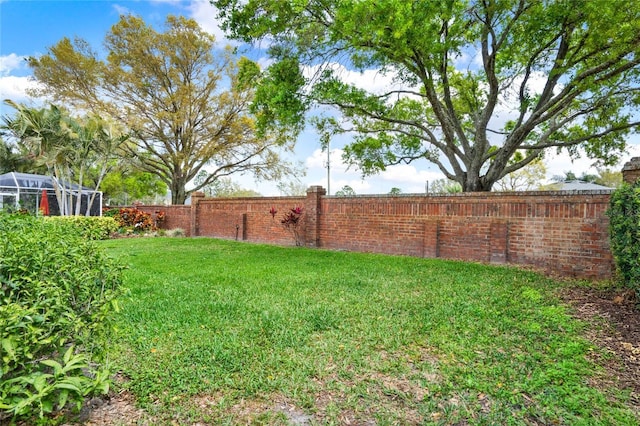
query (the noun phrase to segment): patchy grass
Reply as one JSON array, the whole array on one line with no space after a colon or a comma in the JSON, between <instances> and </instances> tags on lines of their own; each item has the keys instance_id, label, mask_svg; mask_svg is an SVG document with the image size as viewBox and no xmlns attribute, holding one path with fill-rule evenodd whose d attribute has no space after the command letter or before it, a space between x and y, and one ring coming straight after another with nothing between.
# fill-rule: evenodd
<instances>
[{"instance_id":1,"label":"patchy grass","mask_svg":"<svg viewBox=\"0 0 640 426\"><path fill-rule=\"evenodd\" d=\"M553 294L560 284L534 273L510 268L447 261L257 245L209 239L177 239L156 238L112 240L101 243L130 266L124 275L131 293L119 316L120 337L113 349L114 362L128 379L120 385L132 393L154 423L277 424L586 424L636 425L640 418L625 403L629 394L612 387L594 386L603 370L591 361L596 348L584 338L584 325L572 319Z\"/></svg>"}]
</instances>

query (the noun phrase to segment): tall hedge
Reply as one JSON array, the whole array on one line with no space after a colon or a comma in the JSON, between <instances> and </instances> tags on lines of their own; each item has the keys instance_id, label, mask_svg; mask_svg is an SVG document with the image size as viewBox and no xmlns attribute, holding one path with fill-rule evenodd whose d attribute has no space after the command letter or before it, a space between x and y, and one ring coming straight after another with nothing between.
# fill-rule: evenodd
<instances>
[{"instance_id":1,"label":"tall hedge","mask_svg":"<svg viewBox=\"0 0 640 426\"><path fill-rule=\"evenodd\" d=\"M107 257L94 242L90 241L79 227L35 217L0 213L0 424L8 419L45 417L47 413L66 407L70 403L79 407L84 399L95 394L108 392L109 373L103 364L106 345L109 337L111 316L117 307L117 298L121 293L121 267L113 260Z\"/></svg>"},{"instance_id":2,"label":"tall hedge","mask_svg":"<svg viewBox=\"0 0 640 426\"><path fill-rule=\"evenodd\" d=\"M633 185L625 184L612 193L610 204L607 214L610 218L610 233L611 247L618 271L627 286L635 290L636 294L640 297L640 180Z\"/></svg>"},{"instance_id":3,"label":"tall hedge","mask_svg":"<svg viewBox=\"0 0 640 426\"><path fill-rule=\"evenodd\" d=\"M66 225L76 227L85 238L91 240L102 240L109 239L111 235L118 231L119 226L117 221L111 217L83 216L45 216L45 220L57 222L62 226Z\"/></svg>"}]
</instances>

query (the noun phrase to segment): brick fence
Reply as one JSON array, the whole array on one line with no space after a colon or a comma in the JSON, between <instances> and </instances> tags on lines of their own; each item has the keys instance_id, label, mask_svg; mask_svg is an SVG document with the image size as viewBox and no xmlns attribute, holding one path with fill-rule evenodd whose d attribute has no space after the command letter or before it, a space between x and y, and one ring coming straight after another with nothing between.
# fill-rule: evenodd
<instances>
[{"instance_id":1,"label":"brick fence","mask_svg":"<svg viewBox=\"0 0 640 426\"><path fill-rule=\"evenodd\" d=\"M167 213L163 228L183 228L188 236L202 236L285 245L294 245L293 236L279 223L287 209L303 206L303 219L299 229L305 246L333 249L512 264L532 266L550 273L581 278L608 278L613 267L608 237L608 219L605 212L608 207L610 191L475 193L443 195L426 195L327 197L322 187L311 187L305 197L206 198L196 192L190 206L139 206L150 214L161 209Z\"/></svg>"},{"instance_id":2,"label":"brick fence","mask_svg":"<svg viewBox=\"0 0 640 426\"><path fill-rule=\"evenodd\" d=\"M163 228L183 228L188 236L203 236L282 245L294 245L293 236L279 223L288 209L301 205L304 212L300 229L300 234L306 246L330 249L370 252L530 266L548 273L577 278L604 279L612 275L614 265L609 243L607 210L611 191L555 191L429 195L375 195L344 197L327 196L323 187L312 186L305 197L207 198L195 192L190 206L139 206L150 214L161 209L167 213ZM623 168L624 180L631 182L640 177L640 158L635 158Z\"/></svg>"}]
</instances>

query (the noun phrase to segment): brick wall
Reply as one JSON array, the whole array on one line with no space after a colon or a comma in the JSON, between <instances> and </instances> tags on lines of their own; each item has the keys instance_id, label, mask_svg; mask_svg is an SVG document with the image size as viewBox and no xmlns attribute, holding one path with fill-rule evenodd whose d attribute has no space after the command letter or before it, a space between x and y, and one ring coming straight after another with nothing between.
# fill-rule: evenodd
<instances>
[{"instance_id":1,"label":"brick wall","mask_svg":"<svg viewBox=\"0 0 640 426\"><path fill-rule=\"evenodd\" d=\"M294 239L281 225L281 220L285 212L292 207L304 205L306 197L261 197L259 198L229 198L225 199L205 198L198 205L198 226L197 235L231 239L245 240L249 241L284 245L294 243ZM276 211L276 215L269 214L272 208ZM300 227L304 236L304 223Z\"/></svg>"},{"instance_id":2,"label":"brick wall","mask_svg":"<svg viewBox=\"0 0 640 426\"><path fill-rule=\"evenodd\" d=\"M612 273L612 256L609 249L608 230L608 219L605 214L609 200L609 191L581 191L577 192L482 193L428 196L328 198L324 201L321 219L321 247L365 251L499 263L509 263L532 266L550 273L583 278L607 278Z\"/></svg>"},{"instance_id":3,"label":"brick wall","mask_svg":"<svg viewBox=\"0 0 640 426\"><path fill-rule=\"evenodd\" d=\"M167 214L163 223L158 226L164 229L174 229L179 228L184 230L186 236L191 236L190 230L191 226L191 206L185 205L166 206L164 205L146 205L134 204L134 207L139 209L151 215L154 219L156 212L163 211L167 213Z\"/></svg>"},{"instance_id":4,"label":"brick wall","mask_svg":"<svg viewBox=\"0 0 640 426\"><path fill-rule=\"evenodd\" d=\"M196 193L191 206L141 206L146 211L164 210L168 213L163 228L181 227L193 236L204 236L293 246L295 240L281 225L280 221L287 210L296 206L304 206L304 217L300 229L305 245L322 248L499 263L508 263L534 267L548 273L571 277L601 279L610 277L613 270L613 260L609 247L607 210L611 191L476 193L441 195L426 195L326 197L323 187L310 187L306 197L275 197L211 199ZM268 212L273 208L278 212L273 216Z\"/></svg>"}]
</instances>

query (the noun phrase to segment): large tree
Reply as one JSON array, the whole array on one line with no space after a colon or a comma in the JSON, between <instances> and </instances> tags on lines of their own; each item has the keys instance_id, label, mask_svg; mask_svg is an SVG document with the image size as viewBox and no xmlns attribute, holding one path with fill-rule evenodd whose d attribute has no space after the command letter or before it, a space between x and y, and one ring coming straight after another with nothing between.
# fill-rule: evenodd
<instances>
[{"instance_id":1,"label":"large tree","mask_svg":"<svg viewBox=\"0 0 640 426\"><path fill-rule=\"evenodd\" d=\"M625 146L628 134L638 129L637 107L640 96L638 83L640 39L640 2L617 0L311 0L288 2L276 0L211 0L230 35L246 42L265 40L274 61L269 85L281 87L294 102L280 102L272 124L295 122L307 108L320 105L336 107L342 118L329 117L335 131L354 131L358 134L345 150L348 160L367 174L374 174L390 165L424 159L437 165L446 177L459 183L465 191L488 191L500 179L540 158L545 149L567 149L571 155L585 154L603 165L616 163ZM353 70L394 80L388 90L377 92L366 86L367 78L346 78ZM257 100L255 105L273 109L273 103ZM514 162L516 152L526 153Z\"/></svg>"},{"instance_id":2,"label":"large tree","mask_svg":"<svg viewBox=\"0 0 640 426\"><path fill-rule=\"evenodd\" d=\"M28 60L35 76L44 87L36 95L49 95L57 100L69 103L77 108L94 111L114 118L131 130L131 143L127 145L129 155L137 159L141 168L160 177L170 187L173 204L183 204L190 193L232 173L253 172L257 177L278 178L289 170L279 155L280 148L290 148L285 139L269 132L258 133L249 109L254 93L251 83L258 74L257 66L246 59L236 60L228 50L215 52L215 38L202 30L194 20L170 16L166 20L164 32L157 32L138 17L122 16L106 35L104 46L109 56L104 60L83 40L65 38L49 49L46 55ZM186 186L206 165L207 177L188 191Z\"/></svg>"}]
</instances>

